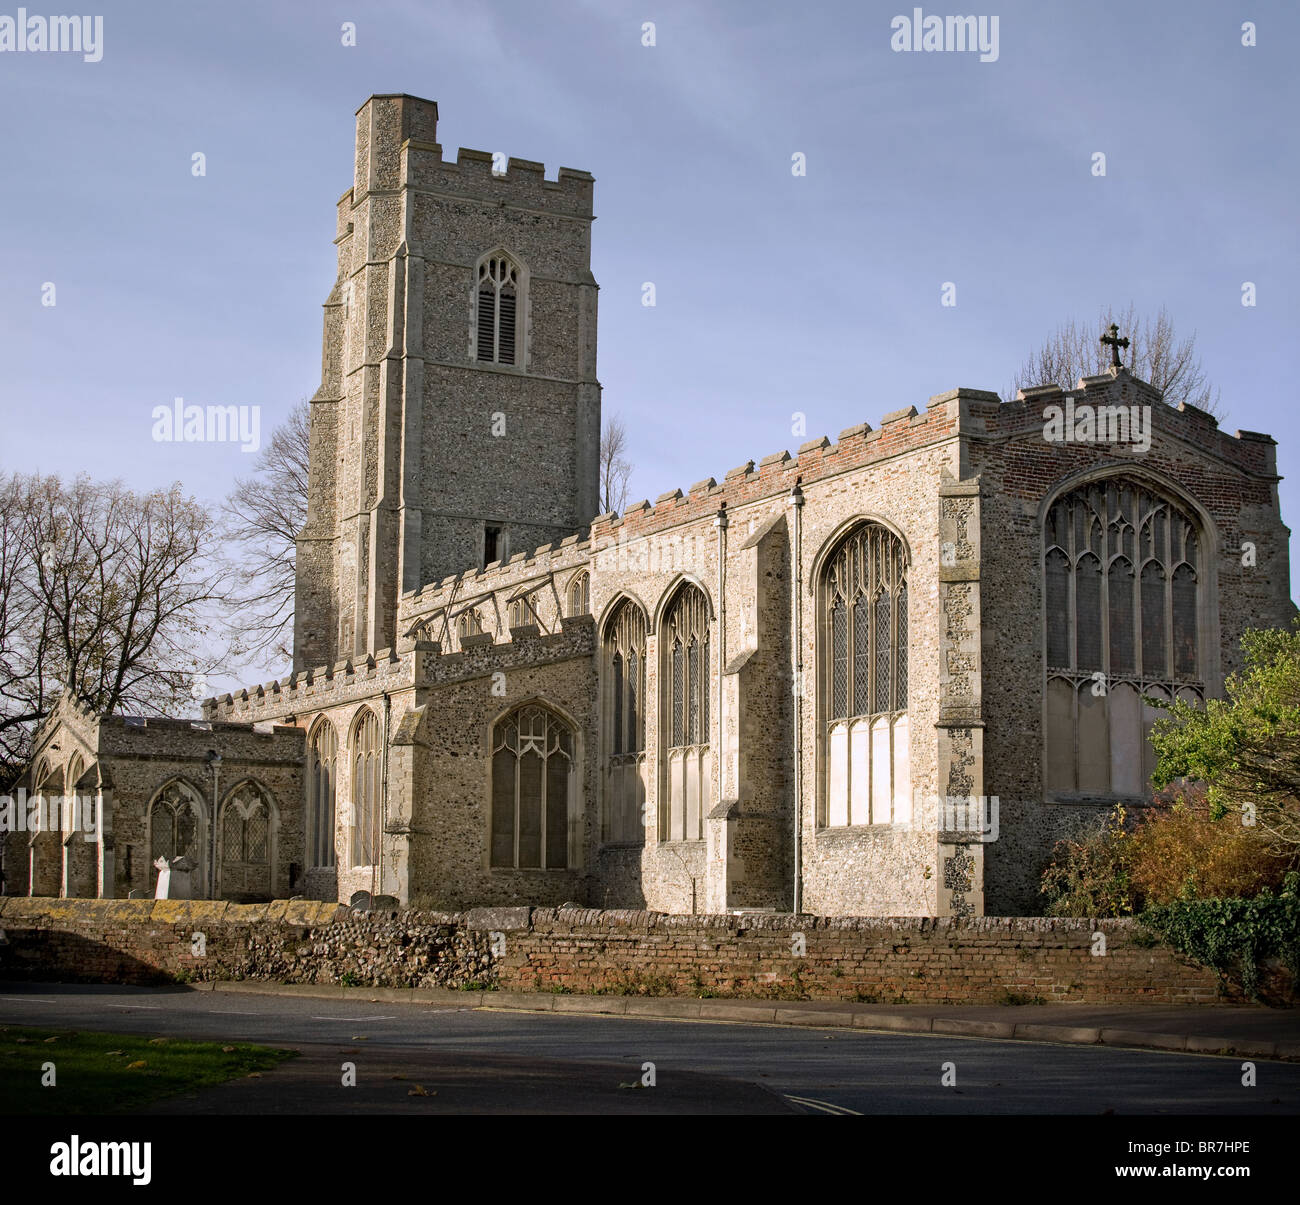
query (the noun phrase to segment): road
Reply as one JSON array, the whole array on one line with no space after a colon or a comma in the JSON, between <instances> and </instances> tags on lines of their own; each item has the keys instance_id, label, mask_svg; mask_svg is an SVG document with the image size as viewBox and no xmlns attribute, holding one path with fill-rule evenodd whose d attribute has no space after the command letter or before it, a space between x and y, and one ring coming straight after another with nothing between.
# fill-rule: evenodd
<instances>
[{"instance_id":1,"label":"road","mask_svg":"<svg viewBox=\"0 0 1300 1205\"><path fill-rule=\"evenodd\" d=\"M1242 1059L1093 1047L740 1024L645 1020L620 1017L544 1014L172 989L0 983L0 1023L270 1044L300 1048L305 1055L256 1080L243 1080L155 1107L158 1112L350 1113L415 1108L430 1112L664 1112L960 1115L964 1114L1293 1115L1300 1112L1300 1065L1260 1061L1255 1088L1242 1086ZM357 1087L341 1087L342 1063L356 1064ZM642 1086L652 1062L654 1087Z\"/></svg>"}]
</instances>

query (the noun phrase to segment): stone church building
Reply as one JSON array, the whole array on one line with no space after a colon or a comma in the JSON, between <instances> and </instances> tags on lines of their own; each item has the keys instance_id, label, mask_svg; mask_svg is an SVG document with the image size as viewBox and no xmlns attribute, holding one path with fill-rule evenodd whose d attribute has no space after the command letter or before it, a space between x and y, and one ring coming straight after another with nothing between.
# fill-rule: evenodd
<instances>
[{"instance_id":1,"label":"stone church building","mask_svg":"<svg viewBox=\"0 0 1300 1205\"><path fill-rule=\"evenodd\" d=\"M1002 403L996 393L963 387L879 416L838 433L764 456L614 514L598 514L597 285L590 268L593 176L513 158L498 172L489 153L466 150L444 160L433 101L380 94L358 110L354 179L337 206L338 279L324 306L322 382L312 401L309 517L299 539L293 673L205 703L203 723L96 717L64 704L41 728L27 790L92 796L98 831L40 830L5 856L10 891L116 896L153 891L155 858L190 855L196 894L250 899L297 895L347 901L361 889L431 906L573 902L684 913L751 909L897 916L1007 914L1039 910L1037 880L1054 840L1119 800L1142 801L1149 787L1151 699L1215 697L1238 662L1244 629L1290 623L1288 535L1278 510L1275 440L1258 432L1225 433L1201 410L1166 406L1157 391L1119 365L1065 393L1051 384Z\"/></svg>"}]
</instances>

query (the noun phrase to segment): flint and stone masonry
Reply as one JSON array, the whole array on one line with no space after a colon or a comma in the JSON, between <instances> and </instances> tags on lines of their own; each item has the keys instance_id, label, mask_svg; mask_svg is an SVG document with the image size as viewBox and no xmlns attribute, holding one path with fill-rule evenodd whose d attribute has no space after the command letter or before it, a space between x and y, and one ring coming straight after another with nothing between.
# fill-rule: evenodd
<instances>
[{"instance_id":1,"label":"flint and stone masonry","mask_svg":"<svg viewBox=\"0 0 1300 1205\"><path fill-rule=\"evenodd\" d=\"M26 789L53 791L72 775L101 802L104 833L71 856L56 832L9 838L4 857L9 892L116 897L151 891L157 852L214 867L194 893L261 897L349 901L362 890L425 909L564 905L688 914L758 912L958 919L1038 912L1037 882L1055 841L1116 803L1143 801L1151 695L1213 698L1239 663L1242 632L1290 622L1288 530L1279 516L1274 439L1248 430L1229 435L1198 409L1173 406L1122 366L1063 390L1047 385L1005 403L993 392L962 387L761 459L612 514L598 514L597 286L590 269L593 177L512 158L500 172L484 151L443 159L433 101L381 94L358 110L354 180L338 202L338 279L326 300L321 385L312 401L308 520L299 538L293 673L204 703L205 728L151 719L142 727L61 707L41 729ZM864 411L883 411L864 377Z\"/></svg>"}]
</instances>

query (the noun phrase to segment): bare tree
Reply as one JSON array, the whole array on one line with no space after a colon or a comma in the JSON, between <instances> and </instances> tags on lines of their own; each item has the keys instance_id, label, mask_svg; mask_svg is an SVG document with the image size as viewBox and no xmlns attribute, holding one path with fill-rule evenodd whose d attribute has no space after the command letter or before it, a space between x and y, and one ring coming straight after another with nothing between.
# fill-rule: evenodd
<instances>
[{"instance_id":1,"label":"bare tree","mask_svg":"<svg viewBox=\"0 0 1300 1205\"><path fill-rule=\"evenodd\" d=\"M1006 396L1013 399L1019 389L1054 383L1068 391L1074 388L1081 377L1102 374L1110 365L1110 350L1101 344L1100 336L1113 321L1131 342L1123 358L1132 373L1162 391L1166 403L1175 406L1185 402L1222 418L1219 389L1211 387L1195 354L1195 333L1179 342L1169 313L1162 307L1155 319L1138 317L1132 302L1123 314L1104 308L1095 327L1071 319L1062 325L1029 357L1014 378Z\"/></svg>"},{"instance_id":2,"label":"bare tree","mask_svg":"<svg viewBox=\"0 0 1300 1205\"><path fill-rule=\"evenodd\" d=\"M0 480L0 764L11 770L26 763L32 734L65 690L95 711L177 711L182 701L188 705L195 682L221 659L201 660L199 654L223 598L222 576L213 559L214 522L200 504L182 494L179 486L137 495L118 482L98 483L84 476L66 485L56 477L14 475Z\"/></svg>"},{"instance_id":3,"label":"bare tree","mask_svg":"<svg viewBox=\"0 0 1300 1205\"><path fill-rule=\"evenodd\" d=\"M627 458L628 440L626 425L619 414L606 419L600 442L600 502L602 513L622 512L627 503L628 486L633 466Z\"/></svg>"},{"instance_id":4,"label":"bare tree","mask_svg":"<svg viewBox=\"0 0 1300 1205\"><path fill-rule=\"evenodd\" d=\"M238 479L223 508L224 525L229 537L228 554L234 563L233 578L239 600L239 629L236 635L240 654L246 655L273 650L290 660L294 612L296 540L307 518L310 433L310 404L304 398L275 430L261 453L250 477Z\"/></svg>"}]
</instances>

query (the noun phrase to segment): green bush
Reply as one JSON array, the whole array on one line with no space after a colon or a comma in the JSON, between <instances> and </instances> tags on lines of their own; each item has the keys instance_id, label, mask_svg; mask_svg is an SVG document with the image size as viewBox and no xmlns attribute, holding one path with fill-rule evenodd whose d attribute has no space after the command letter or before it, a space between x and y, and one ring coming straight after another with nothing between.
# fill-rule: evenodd
<instances>
[{"instance_id":1,"label":"green bush","mask_svg":"<svg viewBox=\"0 0 1300 1205\"><path fill-rule=\"evenodd\" d=\"M1179 952L1216 972L1221 985L1227 978L1237 978L1249 999L1259 1001L1259 972L1264 961L1279 958L1292 974L1293 992L1300 986L1300 873L1288 872L1279 895L1266 888L1253 898L1200 899L1175 901L1148 909L1139 916L1143 924Z\"/></svg>"}]
</instances>

